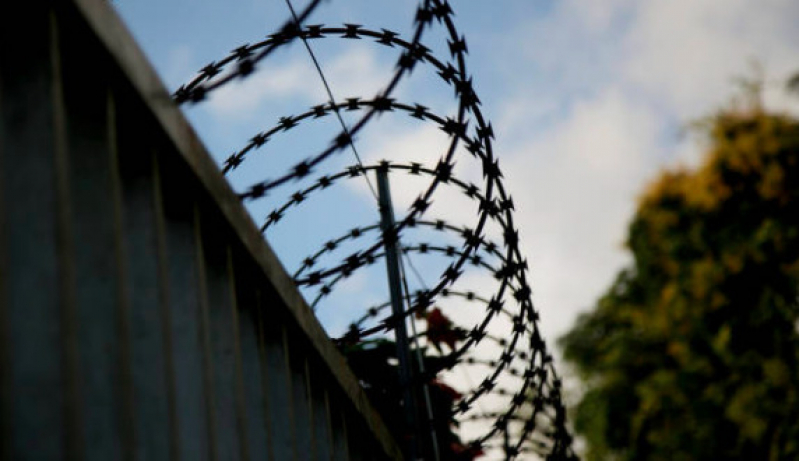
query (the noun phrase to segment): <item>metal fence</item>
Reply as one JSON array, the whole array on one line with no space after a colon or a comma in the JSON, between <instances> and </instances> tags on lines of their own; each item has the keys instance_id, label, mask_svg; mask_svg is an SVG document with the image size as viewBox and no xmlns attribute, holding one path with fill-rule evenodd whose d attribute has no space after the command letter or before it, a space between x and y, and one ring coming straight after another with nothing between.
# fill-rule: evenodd
<instances>
[{"instance_id":1,"label":"metal fence","mask_svg":"<svg viewBox=\"0 0 799 461\"><path fill-rule=\"evenodd\" d=\"M400 450L367 401L356 380L322 330L287 275L114 12L101 0L17 2L3 6L0 18L0 452L0 459L373 459L400 458Z\"/></svg>"}]
</instances>

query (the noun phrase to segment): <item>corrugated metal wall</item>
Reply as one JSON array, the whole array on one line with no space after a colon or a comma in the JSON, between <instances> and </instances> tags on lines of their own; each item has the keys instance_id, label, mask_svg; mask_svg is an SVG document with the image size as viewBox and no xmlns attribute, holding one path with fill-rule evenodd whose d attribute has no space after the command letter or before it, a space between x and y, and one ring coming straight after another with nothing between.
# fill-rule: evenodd
<instances>
[{"instance_id":1,"label":"corrugated metal wall","mask_svg":"<svg viewBox=\"0 0 799 461\"><path fill-rule=\"evenodd\" d=\"M17 2L0 7L0 297L0 459L186 459L398 459L399 450L280 265L113 11L101 0Z\"/></svg>"}]
</instances>

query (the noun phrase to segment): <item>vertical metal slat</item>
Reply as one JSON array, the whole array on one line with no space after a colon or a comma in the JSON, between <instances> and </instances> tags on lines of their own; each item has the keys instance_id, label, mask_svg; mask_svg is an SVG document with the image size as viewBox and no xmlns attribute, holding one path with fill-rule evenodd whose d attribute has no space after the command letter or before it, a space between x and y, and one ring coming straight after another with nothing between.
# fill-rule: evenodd
<instances>
[{"instance_id":1,"label":"vertical metal slat","mask_svg":"<svg viewBox=\"0 0 799 461\"><path fill-rule=\"evenodd\" d=\"M210 409L207 397L205 373L205 346L203 340L202 311L200 300L199 260L196 235L195 196L189 188L191 183L185 174L180 174L178 167L159 156L158 174L160 189L163 195L163 210L166 229L166 277L171 295L168 313L172 339L171 361L174 367L175 411L177 438L174 442L180 459L191 461L206 461L210 459L211 443L208 439Z\"/></svg>"},{"instance_id":2,"label":"vertical metal slat","mask_svg":"<svg viewBox=\"0 0 799 461\"><path fill-rule=\"evenodd\" d=\"M0 17L0 121L4 163L0 169L5 200L3 208L3 284L3 324L6 328L4 346L6 358L3 371L5 385L7 424L4 428L5 451L12 458L27 456L52 459L65 457L64 400L60 390L65 388L61 368L62 335L58 301L59 283L56 241L55 151L50 27L48 5L37 2L30 4L19 4L15 15L6 14ZM23 30L24 48L15 46L20 40L18 30Z\"/></svg>"},{"instance_id":3,"label":"vertical metal slat","mask_svg":"<svg viewBox=\"0 0 799 461\"><path fill-rule=\"evenodd\" d=\"M205 260L202 236L200 206L195 203L194 210L195 245L197 250L197 266L200 314L200 332L203 362L203 373L205 404L207 412L207 433L210 455L210 459L217 460L219 452L218 435L216 431L216 411L213 372L213 365L210 334L210 324L207 277L205 269Z\"/></svg>"},{"instance_id":4,"label":"vertical metal slat","mask_svg":"<svg viewBox=\"0 0 799 461\"><path fill-rule=\"evenodd\" d=\"M164 209L161 172L157 152L153 151L152 159L153 193L153 205L154 213L157 261L157 267L159 310L161 317L163 338L162 339L168 408L169 424L169 457L173 460L180 460L180 450L178 422L176 404L176 389L174 356L173 331L170 308L171 304L169 270L167 247L167 233Z\"/></svg>"}]
</instances>

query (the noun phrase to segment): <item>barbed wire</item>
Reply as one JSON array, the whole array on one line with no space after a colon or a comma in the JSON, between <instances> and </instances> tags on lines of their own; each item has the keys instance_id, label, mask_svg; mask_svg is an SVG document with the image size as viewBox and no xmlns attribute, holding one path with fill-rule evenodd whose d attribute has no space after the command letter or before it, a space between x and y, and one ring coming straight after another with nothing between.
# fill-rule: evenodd
<instances>
[{"instance_id":1,"label":"barbed wire","mask_svg":"<svg viewBox=\"0 0 799 461\"><path fill-rule=\"evenodd\" d=\"M305 124L336 115L343 129L323 148L272 179L262 179L249 185L239 194L243 201L266 201L271 192L298 181L305 184L271 209L262 220L261 230L267 235L284 222L284 217L338 184L377 172L423 178L428 182L391 230L382 231L379 222L361 224L338 236L328 237L321 247L306 256L292 275L296 283L307 294L310 287L320 287L310 303L317 313L340 283L384 257L386 245L398 242L404 258L431 257L443 268L437 278L424 280L423 289L405 295L409 306L401 318L391 314L388 302L363 307L362 314L353 318L346 333L335 341L350 344L390 333L400 322L420 322L434 309L481 314L477 315L451 315L453 331L459 332L458 344L439 352L437 365L414 377L417 382L430 382L459 367L482 371L484 377L477 385L463 391L453 410L462 424L473 424L472 431L481 433L467 442L471 447L500 451L509 459L531 452L548 459L574 459L559 378L538 326L539 316L531 300L532 291L527 280L528 263L520 252L518 232L513 219L514 203L502 182L502 173L493 149L494 130L484 114L466 65L468 50L464 36L456 29L450 4L443 0L422 0L415 13L412 38L408 41L389 29L373 29L350 23L335 27L302 24L317 10L322 0L314 0L263 41L236 47L230 54L203 67L195 78L175 91L173 98L180 104L199 104L212 92L236 80L249 77L276 50L298 40L342 39L347 40L371 39L371 43L399 52L395 71L381 91L371 99L350 98L337 102L328 89L329 100L298 114L281 117L275 125L257 133L222 162L225 175L244 167L255 153L266 149L272 139ZM447 147L431 163L392 161L364 164L358 156L358 163L337 172L325 171L324 163L348 147L354 148L353 139L379 115L390 112L404 113L420 123L434 124L448 139ZM452 115L439 115L422 104L401 102L391 96L401 82L419 65L426 65L454 92L456 107ZM429 216L434 195L444 188L451 188L476 205L475 218L467 225ZM436 26L442 27L450 56L442 59L422 43L427 31ZM483 181L478 184L459 178L455 163L465 154L464 161L477 163ZM490 293L456 287L466 272L490 280ZM436 345L429 324L414 338L429 349ZM362 114L349 128L340 116L343 111ZM358 251L339 256L341 248L355 246Z\"/></svg>"}]
</instances>

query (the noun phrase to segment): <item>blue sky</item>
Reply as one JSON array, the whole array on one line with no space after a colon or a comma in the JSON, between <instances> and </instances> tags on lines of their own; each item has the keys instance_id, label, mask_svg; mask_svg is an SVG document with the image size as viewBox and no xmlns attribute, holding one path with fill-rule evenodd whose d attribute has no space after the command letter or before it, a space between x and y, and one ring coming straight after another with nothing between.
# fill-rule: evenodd
<instances>
[{"instance_id":1,"label":"blue sky","mask_svg":"<svg viewBox=\"0 0 799 461\"><path fill-rule=\"evenodd\" d=\"M577 314L590 308L630 258L623 247L627 225L643 187L661 168L695 164L703 145L684 128L691 122L728 104L738 90L736 79L761 73L765 81L764 100L768 108L799 113L799 106L781 91L784 80L799 69L799 4L794 0L509 0L501 2L451 1L458 29L468 38L470 74L497 135L495 151L514 199L524 252L530 263L530 280L543 331L550 344L568 329ZM283 0L115 0L115 5L170 90L190 79L198 69L244 43L252 43L275 31L289 15ZM250 79L219 91L201 106L183 108L212 154L219 160L242 146L255 132L269 128L280 116L299 113L327 99L305 51L298 43L268 59ZM270 240L292 272L298 259L329 237L375 220L373 201L364 182L341 188L302 209L293 226L281 224ZM393 70L396 53L364 41L323 40L311 42L337 98L375 95ZM438 152L446 140L436 128L408 121L406 117L385 116L357 141L359 150L367 162L382 158L433 161L425 152ZM336 25L346 22L410 34L416 1L336 0L324 3L306 23ZM291 165L323 146L338 129L332 117L275 142L270 156L255 157L246 172L231 176L235 189ZM395 93L399 99L423 103L444 114L453 112L451 90L420 70ZM321 318L340 330L355 310L345 305L355 292L369 304L384 300L384 288L378 274L355 277L341 290L340 309ZM474 215L473 209L444 194L438 205L456 221ZM398 210L419 194L411 183L393 184ZM446 50L441 34L431 33L424 42L435 50ZM251 206L256 223L274 203ZM440 260L418 265L423 273L437 272ZM464 165L461 174L479 179L479 171ZM330 171L354 161L345 155ZM479 287L485 282L476 278L466 281Z\"/></svg>"}]
</instances>

